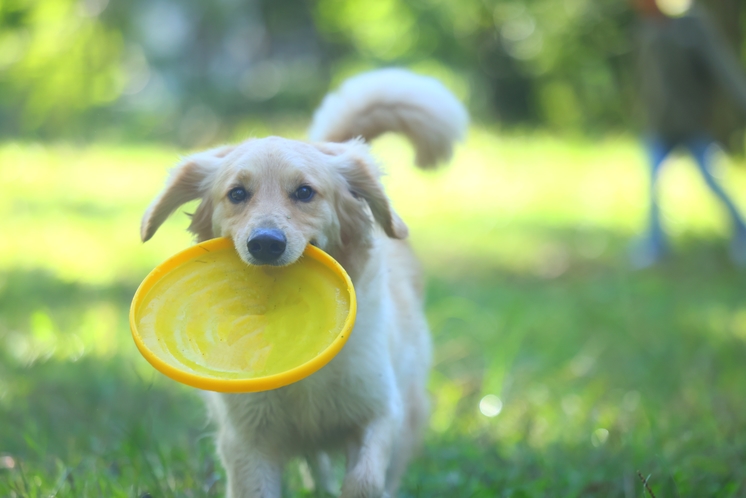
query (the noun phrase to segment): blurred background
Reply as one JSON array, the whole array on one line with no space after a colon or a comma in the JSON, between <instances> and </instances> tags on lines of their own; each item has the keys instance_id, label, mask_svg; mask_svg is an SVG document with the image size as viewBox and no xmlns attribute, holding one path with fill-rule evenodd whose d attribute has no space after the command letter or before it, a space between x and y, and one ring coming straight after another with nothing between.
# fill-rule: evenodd
<instances>
[{"instance_id":1,"label":"blurred background","mask_svg":"<svg viewBox=\"0 0 746 498\"><path fill-rule=\"evenodd\" d=\"M222 0L208 3L195 1L7 0L0 5L1 135L11 138L84 141L162 140L188 148L245 135L258 122L306 119L328 89L349 75L375 67L398 64L440 78L468 104L476 122L497 123L507 127L539 128L570 133L605 133L629 129L634 123L634 79L631 75L634 14L624 0L505 0L470 0L300 1ZM740 52L742 8L737 0L705 0L732 50ZM743 137L730 137L726 142L743 142Z\"/></svg>"},{"instance_id":2,"label":"blurred background","mask_svg":"<svg viewBox=\"0 0 746 498\"><path fill-rule=\"evenodd\" d=\"M394 65L438 78L468 106L474 123L451 164L434 173L414 170L409 145L397 137L381 137L372 148L387 170L386 185L428 273L427 311L437 348L432 380L433 416L425 450L406 475L401 497L646 496L638 470L659 496L746 496L746 273L727 257L732 227L687 155L675 152L666 161L660 184L661 219L671 239L672 253L657 265L638 271L629 262L630 246L645 230L649 199L649 168L641 136L645 133L645 111L639 98L635 51L638 20L630 3L622 0L217 0L212 2L148 0L0 0L0 496L221 496L226 480L216 459L204 410L194 391L161 377L138 355L129 335L127 312L135 288L153 266L191 243L181 210L144 246L138 239L139 218L182 153L269 133L302 139L314 109L327 91L358 71ZM714 96L711 133L720 142L711 171L743 213L746 209L743 117L725 89ZM724 44L743 68L744 5L739 0L701 0ZM284 480L287 496L310 496L304 472L292 466ZM687 15L669 0L670 14Z\"/></svg>"}]
</instances>

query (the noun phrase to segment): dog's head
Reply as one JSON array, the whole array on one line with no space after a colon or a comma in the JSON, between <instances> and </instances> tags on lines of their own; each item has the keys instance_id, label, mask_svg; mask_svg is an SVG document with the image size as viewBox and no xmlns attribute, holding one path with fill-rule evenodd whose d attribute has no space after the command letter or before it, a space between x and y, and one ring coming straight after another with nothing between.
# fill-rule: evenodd
<instances>
[{"instance_id":1,"label":"dog's head","mask_svg":"<svg viewBox=\"0 0 746 498\"><path fill-rule=\"evenodd\" d=\"M296 261L309 243L316 245L339 259L370 244L374 221L378 223L390 238L405 238L408 230L393 210L380 182L380 172L363 142L355 141L339 144L312 144L275 137L249 140L237 146L227 146L192 155L175 168L165 188L147 210L142 220L141 235L143 241L147 241L174 210L188 201L202 199L188 227L200 241L219 236L231 237L241 258L248 264L284 266Z\"/></svg>"}]
</instances>

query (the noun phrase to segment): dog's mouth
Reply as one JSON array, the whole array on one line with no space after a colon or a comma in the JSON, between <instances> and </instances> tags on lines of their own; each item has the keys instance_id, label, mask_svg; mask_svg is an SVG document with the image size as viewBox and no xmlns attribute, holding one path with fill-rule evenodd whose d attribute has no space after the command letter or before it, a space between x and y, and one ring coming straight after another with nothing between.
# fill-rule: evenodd
<instances>
[{"instance_id":1,"label":"dog's mouth","mask_svg":"<svg viewBox=\"0 0 746 498\"><path fill-rule=\"evenodd\" d=\"M293 263L286 263L279 261L267 263L268 262L259 262L245 259L244 262L251 266L265 266L280 267L287 266Z\"/></svg>"},{"instance_id":2,"label":"dog's mouth","mask_svg":"<svg viewBox=\"0 0 746 498\"><path fill-rule=\"evenodd\" d=\"M275 229L255 229L244 243L242 244L234 240L238 253L246 264L253 266L274 266L278 267L291 265L297 261L303 254L306 244L300 244L288 241L285 235L281 230ZM315 240L308 242L315 245ZM298 250L302 245L303 249Z\"/></svg>"},{"instance_id":3,"label":"dog's mouth","mask_svg":"<svg viewBox=\"0 0 746 498\"><path fill-rule=\"evenodd\" d=\"M288 266L296 262L300 257L293 258L288 255L284 255L276 259L270 260L262 260L254 257L250 254L244 254L243 251L239 251L239 254L242 260L247 264L253 266L264 266L281 267Z\"/></svg>"},{"instance_id":4,"label":"dog's mouth","mask_svg":"<svg viewBox=\"0 0 746 498\"><path fill-rule=\"evenodd\" d=\"M298 241L294 239L289 240L283 230L272 228L259 228L252 230L249 238L244 238L242 243L234 239L235 246L242 260L247 264L253 266L269 266L278 267L289 266L301 258L306 246L310 244L316 247L320 247L318 239L314 237L308 241Z\"/></svg>"}]
</instances>

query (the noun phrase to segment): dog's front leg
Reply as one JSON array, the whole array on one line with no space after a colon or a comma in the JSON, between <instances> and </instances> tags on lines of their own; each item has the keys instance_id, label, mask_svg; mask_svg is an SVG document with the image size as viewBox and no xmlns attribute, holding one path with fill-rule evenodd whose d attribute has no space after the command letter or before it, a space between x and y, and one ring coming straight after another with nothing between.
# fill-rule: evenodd
<instances>
[{"instance_id":1,"label":"dog's front leg","mask_svg":"<svg viewBox=\"0 0 746 498\"><path fill-rule=\"evenodd\" d=\"M388 416L374 421L365 428L359 438L353 441L348 448L347 461L347 470L342 487L341 498L378 498L385 497L386 479L387 470L391 459L391 453L395 435L398 433L399 421L398 417Z\"/></svg>"},{"instance_id":2,"label":"dog's front leg","mask_svg":"<svg viewBox=\"0 0 746 498\"><path fill-rule=\"evenodd\" d=\"M279 459L259 450L247 441L224 430L218 439L218 451L227 474L227 498L281 498L281 481L282 465Z\"/></svg>"}]
</instances>

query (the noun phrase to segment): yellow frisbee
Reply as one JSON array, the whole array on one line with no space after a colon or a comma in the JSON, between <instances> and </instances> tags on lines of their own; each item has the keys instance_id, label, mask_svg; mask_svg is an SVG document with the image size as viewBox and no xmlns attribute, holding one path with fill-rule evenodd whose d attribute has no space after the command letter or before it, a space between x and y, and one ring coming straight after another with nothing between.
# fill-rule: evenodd
<instances>
[{"instance_id":1,"label":"yellow frisbee","mask_svg":"<svg viewBox=\"0 0 746 498\"><path fill-rule=\"evenodd\" d=\"M218 238L198 244L172 257L154 269L140 285L133 298L129 317L133 338L140 352L152 366L172 379L197 388L222 392L254 392L278 388L305 378L323 367L342 349L352 331L356 314L355 292L349 276L337 262L322 250L309 245L297 263L284 267L248 265L241 260L230 238Z\"/></svg>"}]
</instances>

